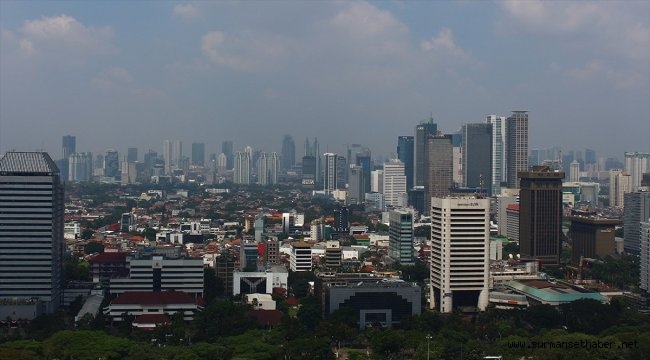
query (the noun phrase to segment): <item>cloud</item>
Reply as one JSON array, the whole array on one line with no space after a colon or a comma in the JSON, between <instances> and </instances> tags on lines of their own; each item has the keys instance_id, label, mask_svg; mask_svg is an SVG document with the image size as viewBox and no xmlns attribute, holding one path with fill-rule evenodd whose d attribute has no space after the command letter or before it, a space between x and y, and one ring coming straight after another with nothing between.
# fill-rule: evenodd
<instances>
[{"instance_id":1,"label":"cloud","mask_svg":"<svg viewBox=\"0 0 650 360\"><path fill-rule=\"evenodd\" d=\"M443 28L436 37L421 42L420 47L421 50L427 52L431 52L449 56L464 61L470 61L471 57L469 54L456 44L451 30L447 28Z\"/></svg>"},{"instance_id":2,"label":"cloud","mask_svg":"<svg viewBox=\"0 0 650 360\"><path fill-rule=\"evenodd\" d=\"M92 84L97 87L106 90L111 90L132 83L133 79L130 73L126 69L119 67L112 67L108 69L101 72L91 80Z\"/></svg>"},{"instance_id":3,"label":"cloud","mask_svg":"<svg viewBox=\"0 0 650 360\"><path fill-rule=\"evenodd\" d=\"M273 67L275 60L282 58L287 54L289 44L287 39L277 36L271 36L260 34L256 34L249 32L238 35L228 34L222 31L213 31L204 35L201 40L201 49L203 53L213 64L236 70L245 71L256 70L262 68Z\"/></svg>"},{"instance_id":4,"label":"cloud","mask_svg":"<svg viewBox=\"0 0 650 360\"><path fill-rule=\"evenodd\" d=\"M509 19L505 24L513 22L517 29L523 29L542 34L552 34L562 36L569 34L575 35L579 42L590 42L601 50L617 55L622 53L627 57L633 59L642 59L646 62L650 57L650 27L647 14L650 8L646 2L612 2L602 1L598 2L576 1L543 1L539 0L521 1L508 0L500 3L501 7Z\"/></svg>"},{"instance_id":5,"label":"cloud","mask_svg":"<svg viewBox=\"0 0 650 360\"><path fill-rule=\"evenodd\" d=\"M114 33L111 27L97 27L87 26L81 23L71 16L63 15L59 16L46 17L36 20L30 20L26 21L19 31L20 37L20 48L25 54L54 53L74 52L75 55L86 54L102 54L110 52L114 50L113 40Z\"/></svg>"},{"instance_id":6,"label":"cloud","mask_svg":"<svg viewBox=\"0 0 650 360\"><path fill-rule=\"evenodd\" d=\"M567 75L576 80L584 82L604 79L612 83L619 89L626 89L635 87L642 84L643 80L631 73L617 71L607 65L601 60L591 60L583 66L570 69L566 71Z\"/></svg>"},{"instance_id":7,"label":"cloud","mask_svg":"<svg viewBox=\"0 0 650 360\"><path fill-rule=\"evenodd\" d=\"M189 4L179 4L175 5L172 12L174 16L183 20L188 21L193 20L199 17L200 13L198 9L195 5L187 3Z\"/></svg>"}]
</instances>

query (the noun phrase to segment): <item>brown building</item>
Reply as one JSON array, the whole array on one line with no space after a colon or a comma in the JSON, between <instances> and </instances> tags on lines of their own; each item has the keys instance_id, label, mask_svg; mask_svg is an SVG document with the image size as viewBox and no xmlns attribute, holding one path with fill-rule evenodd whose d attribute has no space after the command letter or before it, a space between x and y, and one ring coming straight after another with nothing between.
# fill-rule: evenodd
<instances>
[{"instance_id":1,"label":"brown building","mask_svg":"<svg viewBox=\"0 0 650 360\"><path fill-rule=\"evenodd\" d=\"M431 208L431 197L443 198L450 195L450 191L453 181L453 147L451 135L444 135L440 136L428 135L426 142L426 157L427 175L428 181L424 184L425 192L425 212L429 215Z\"/></svg>"},{"instance_id":2,"label":"brown building","mask_svg":"<svg viewBox=\"0 0 650 360\"><path fill-rule=\"evenodd\" d=\"M553 266L559 265L561 249L562 211L562 181L565 172L553 170L547 166L535 166L529 171L521 171L517 173L520 180L520 196L519 231L520 251L523 258L537 259L542 265Z\"/></svg>"},{"instance_id":3,"label":"brown building","mask_svg":"<svg viewBox=\"0 0 650 360\"><path fill-rule=\"evenodd\" d=\"M581 257L589 258L602 257L615 254L615 226L621 224L619 219L601 218L594 216L571 216L567 218L571 221L571 236L573 244L571 259L573 263L579 263Z\"/></svg>"}]
</instances>

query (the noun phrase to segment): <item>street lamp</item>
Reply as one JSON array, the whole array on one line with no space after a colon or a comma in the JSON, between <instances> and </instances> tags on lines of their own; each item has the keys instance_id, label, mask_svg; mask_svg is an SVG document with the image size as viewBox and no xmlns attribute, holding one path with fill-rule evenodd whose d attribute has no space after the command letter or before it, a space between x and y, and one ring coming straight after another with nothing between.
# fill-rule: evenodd
<instances>
[{"instance_id":1,"label":"street lamp","mask_svg":"<svg viewBox=\"0 0 650 360\"><path fill-rule=\"evenodd\" d=\"M432 338L433 337L429 334L428 333L426 337L427 343L427 360L431 359L430 358L430 342Z\"/></svg>"}]
</instances>

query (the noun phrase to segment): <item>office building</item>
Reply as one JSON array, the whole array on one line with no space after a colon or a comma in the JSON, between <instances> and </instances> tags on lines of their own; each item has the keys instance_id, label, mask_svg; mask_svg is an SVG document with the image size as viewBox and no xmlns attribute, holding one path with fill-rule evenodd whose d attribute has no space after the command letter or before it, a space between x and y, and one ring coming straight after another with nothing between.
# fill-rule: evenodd
<instances>
[{"instance_id":1,"label":"office building","mask_svg":"<svg viewBox=\"0 0 650 360\"><path fill-rule=\"evenodd\" d=\"M650 219L643 221L640 225L640 288L644 290L646 294L650 293Z\"/></svg>"},{"instance_id":2,"label":"office building","mask_svg":"<svg viewBox=\"0 0 650 360\"><path fill-rule=\"evenodd\" d=\"M491 195L495 195L500 194L501 183L506 180L506 171L505 162L506 156L505 152L506 126L506 118L502 116L492 115L488 115L486 118L486 123L492 124L492 159L491 178L492 190Z\"/></svg>"},{"instance_id":3,"label":"office building","mask_svg":"<svg viewBox=\"0 0 650 360\"><path fill-rule=\"evenodd\" d=\"M383 193L383 170L373 170L371 173L371 181L370 192L374 192Z\"/></svg>"},{"instance_id":4,"label":"office building","mask_svg":"<svg viewBox=\"0 0 650 360\"><path fill-rule=\"evenodd\" d=\"M336 159L336 169L337 173L336 178L336 188L340 190L345 190L346 186L348 161L344 156L338 155Z\"/></svg>"},{"instance_id":5,"label":"office building","mask_svg":"<svg viewBox=\"0 0 650 360\"><path fill-rule=\"evenodd\" d=\"M286 134L288 135L284 135L283 142L282 141L281 163L282 169L286 171L295 165L295 143L291 135Z\"/></svg>"},{"instance_id":6,"label":"office building","mask_svg":"<svg viewBox=\"0 0 650 360\"><path fill-rule=\"evenodd\" d=\"M429 165L427 162L427 139L431 136L435 136L437 133L437 124L433 122L433 118L431 117L428 122L422 122L415 127L413 160L414 170L413 186L425 186L428 178L427 173L428 173Z\"/></svg>"},{"instance_id":7,"label":"office building","mask_svg":"<svg viewBox=\"0 0 650 360\"><path fill-rule=\"evenodd\" d=\"M59 170L63 181L68 180L69 171L68 164L69 157L74 153L76 153L76 137L71 135L66 135L62 137L62 158L60 162L60 166Z\"/></svg>"},{"instance_id":8,"label":"office building","mask_svg":"<svg viewBox=\"0 0 650 360\"><path fill-rule=\"evenodd\" d=\"M389 217L389 255L394 261L398 262L402 265L415 265L413 238L413 212L403 209L390 210Z\"/></svg>"},{"instance_id":9,"label":"office building","mask_svg":"<svg viewBox=\"0 0 650 360\"><path fill-rule=\"evenodd\" d=\"M493 147L492 143L493 137L493 125L489 123L477 123L473 124L465 124L462 128L462 163L463 183L465 187L479 189L480 192L486 195L492 194L492 181Z\"/></svg>"},{"instance_id":10,"label":"office building","mask_svg":"<svg viewBox=\"0 0 650 360\"><path fill-rule=\"evenodd\" d=\"M414 185L414 136L399 136L398 139L397 152L397 156L400 161L404 163L406 179L407 189L408 190L412 189Z\"/></svg>"},{"instance_id":11,"label":"office building","mask_svg":"<svg viewBox=\"0 0 650 360\"><path fill-rule=\"evenodd\" d=\"M424 184L425 194L425 210L427 214L430 209L432 197L442 198L448 196L453 182L453 161L452 138L449 134L442 136L429 136L427 140L427 161L429 170L428 175L429 181Z\"/></svg>"},{"instance_id":12,"label":"office building","mask_svg":"<svg viewBox=\"0 0 650 360\"><path fill-rule=\"evenodd\" d=\"M632 177L627 173L619 169L613 169L609 171L609 178L610 182L609 187L609 206L612 207L620 208L620 209L624 208L624 194L627 193L632 192Z\"/></svg>"},{"instance_id":13,"label":"office building","mask_svg":"<svg viewBox=\"0 0 650 360\"><path fill-rule=\"evenodd\" d=\"M460 197L432 198L431 203L431 257L430 264L431 306L442 313L450 313L454 308L464 306L476 307L480 310L485 310L488 304L489 278L489 217L490 199L473 196L471 197Z\"/></svg>"},{"instance_id":14,"label":"office building","mask_svg":"<svg viewBox=\"0 0 650 360\"><path fill-rule=\"evenodd\" d=\"M512 115L506 119L506 158L507 180L507 186L510 188L519 188L518 173L519 172L528 170L528 111L513 111Z\"/></svg>"},{"instance_id":15,"label":"office building","mask_svg":"<svg viewBox=\"0 0 650 360\"><path fill-rule=\"evenodd\" d=\"M339 241L334 240L330 241L325 241L325 265L328 269L335 270L340 269L342 262L342 251L341 246Z\"/></svg>"},{"instance_id":16,"label":"office building","mask_svg":"<svg viewBox=\"0 0 650 360\"><path fill-rule=\"evenodd\" d=\"M574 182L578 182L580 178L580 163L576 160L574 160L570 163L569 168L569 181Z\"/></svg>"},{"instance_id":17,"label":"office building","mask_svg":"<svg viewBox=\"0 0 650 360\"><path fill-rule=\"evenodd\" d=\"M234 165L233 141L223 141L222 144L222 153L225 155L226 159L226 170L230 170L233 169Z\"/></svg>"},{"instance_id":18,"label":"office building","mask_svg":"<svg viewBox=\"0 0 650 360\"><path fill-rule=\"evenodd\" d=\"M365 177L365 173L364 169L360 166L355 165L351 165L349 171L349 175L346 204L361 204L365 201L366 185Z\"/></svg>"},{"instance_id":19,"label":"office building","mask_svg":"<svg viewBox=\"0 0 650 360\"><path fill-rule=\"evenodd\" d=\"M163 143L163 158L165 162L165 175L171 175L174 170L179 169L181 165L180 163L183 156L182 146L182 142L178 140L170 141L172 140L165 140Z\"/></svg>"},{"instance_id":20,"label":"office building","mask_svg":"<svg viewBox=\"0 0 650 360\"><path fill-rule=\"evenodd\" d=\"M203 143L192 143L191 148L192 146L191 155L191 165L196 166L202 167L205 166L205 144Z\"/></svg>"},{"instance_id":21,"label":"office building","mask_svg":"<svg viewBox=\"0 0 650 360\"><path fill-rule=\"evenodd\" d=\"M513 196L504 196L500 195L495 197L496 213L496 217L498 228L498 236L506 236L506 210L510 204L516 204L518 201L517 197Z\"/></svg>"},{"instance_id":22,"label":"office building","mask_svg":"<svg viewBox=\"0 0 650 360\"><path fill-rule=\"evenodd\" d=\"M565 173L543 166L537 166L529 171L520 171L518 175L520 179L519 226L520 251L523 258L538 259L543 265L555 266L559 265L561 249L562 215L562 181Z\"/></svg>"},{"instance_id":23,"label":"office building","mask_svg":"<svg viewBox=\"0 0 650 360\"><path fill-rule=\"evenodd\" d=\"M339 238L347 237L350 233L350 222L349 220L350 216L349 209L345 206L340 207L334 210L334 222L332 226L332 232L338 235Z\"/></svg>"},{"instance_id":24,"label":"office building","mask_svg":"<svg viewBox=\"0 0 650 360\"><path fill-rule=\"evenodd\" d=\"M311 245L301 240L302 241L295 241L291 243L290 263L290 267L291 271L295 272L300 271L312 271L312 252Z\"/></svg>"},{"instance_id":25,"label":"office building","mask_svg":"<svg viewBox=\"0 0 650 360\"><path fill-rule=\"evenodd\" d=\"M650 220L650 191L637 191L624 194L624 204L625 202L623 219L624 231L624 251L629 254L639 254L640 250L640 223Z\"/></svg>"},{"instance_id":26,"label":"office building","mask_svg":"<svg viewBox=\"0 0 650 360\"><path fill-rule=\"evenodd\" d=\"M10 300L16 304L34 305L32 316L24 317L31 319L41 313L54 313L62 303L63 271L62 260L64 248L64 190L61 180L59 170L46 152L8 152L0 160L0 205L3 215L0 219L0 293L0 309L4 316L8 306L4 301Z\"/></svg>"},{"instance_id":27,"label":"office building","mask_svg":"<svg viewBox=\"0 0 650 360\"><path fill-rule=\"evenodd\" d=\"M119 156L117 151L112 149L108 149L105 153L104 160L104 177L107 177L115 179L119 178L121 173L120 165L119 160Z\"/></svg>"},{"instance_id":28,"label":"office building","mask_svg":"<svg viewBox=\"0 0 650 360\"><path fill-rule=\"evenodd\" d=\"M323 155L324 159L324 170L323 185L323 189L327 194L331 194L335 190L337 189L337 177L339 172L337 169L337 161L338 155L334 153L326 153Z\"/></svg>"},{"instance_id":29,"label":"office building","mask_svg":"<svg viewBox=\"0 0 650 360\"><path fill-rule=\"evenodd\" d=\"M234 170L233 175L233 182L236 184L242 184L247 185L251 183L250 170L251 162L251 158L249 152L237 152L235 156Z\"/></svg>"},{"instance_id":30,"label":"office building","mask_svg":"<svg viewBox=\"0 0 650 360\"><path fill-rule=\"evenodd\" d=\"M571 259L574 264L579 264L581 258L603 258L607 256L611 256L615 254L615 227L621 223L618 219L613 219L591 216L574 215L568 217L571 223L571 228L570 232L572 241L572 250Z\"/></svg>"},{"instance_id":31,"label":"office building","mask_svg":"<svg viewBox=\"0 0 650 360\"><path fill-rule=\"evenodd\" d=\"M644 173L650 172L650 153L630 152L625 152L624 157L625 166L624 168L625 172L631 176L632 187L632 191L637 191L641 186L641 182L643 174Z\"/></svg>"},{"instance_id":32,"label":"office building","mask_svg":"<svg viewBox=\"0 0 650 360\"><path fill-rule=\"evenodd\" d=\"M350 166L355 165L361 167L362 171L363 183L364 192L370 190L370 173L372 170L372 166L371 153L370 149L364 147L359 151L355 155L355 162L350 162ZM348 174L348 183L349 181L349 172Z\"/></svg>"},{"instance_id":33,"label":"office building","mask_svg":"<svg viewBox=\"0 0 650 360\"><path fill-rule=\"evenodd\" d=\"M127 156L126 161L129 162L137 162L138 160L138 148L134 147L129 147L127 150Z\"/></svg>"},{"instance_id":34,"label":"office building","mask_svg":"<svg viewBox=\"0 0 650 360\"><path fill-rule=\"evenodd\" d=\"M274 185L278 183L278 174L280 166L280 158L276 152L268 153L262 152L257 160L257 176L258 184L263 185Z\"/></svg>"},{"instance_id":35,"label":"office building","mask_svg":"<svg viewBox=\"0 0 650 360\"><path fill-rule=\"evenodd\" d=\"M397 207L403 207L407 205L407 194L405 170L404 164L397 159L392 159L388 162L384 163L383 168L383 191L384 203L386 206Z\"/></svg>"},{"instance_id":36,"label":"office building","mask_svg":"<svg viewBox=\"0 0 650 360\"><path fill-rule=\"evenodd\" d=\"M316 165L316 157L312 155L307 155L302 158L301 166L302 164L302 185L310 185L312 186L316 184L316 177L317 179L316 172L317 172Z\"/></svg>"}]
</instances>

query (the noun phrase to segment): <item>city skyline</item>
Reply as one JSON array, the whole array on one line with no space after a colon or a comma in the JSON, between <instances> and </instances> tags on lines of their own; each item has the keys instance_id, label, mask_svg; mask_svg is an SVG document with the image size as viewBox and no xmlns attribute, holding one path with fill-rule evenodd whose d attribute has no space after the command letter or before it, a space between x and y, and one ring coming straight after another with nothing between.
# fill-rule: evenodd
<instances>
[{"instance_id":1,"label":"city skyline","mask_svg":"<svg viewBox=\"0 0 650 360\"><path fill-rule=\"evenodd\" d=\"M12 149L24 151L43 149L59 159L61 151L60 137L69 134L77 136L77 150L99 153L113 147L123 154L129 146L162 151L163 139L206 144L206 154L218 153L221 141L232 140L237 151L248 145L266 151L279 151L283 134L291 134L299 149L305 138L319 137L321 152L344 153L345 144L362 143L378 158L394 157L399 135L413 135L414 126L431 115L444 133L457 133L463 124L483 122L486 115L508 116L513 110L529 110L529 148L595 149L598 156L622 158L625 151L650 151L650 68L649 3L641 1L615 2L483 2L329 2L307 3L283 2L174 2L150 3L2 1L0 5L2 39L0 47L0 154Z\"/></svg>"}]
</instances>

